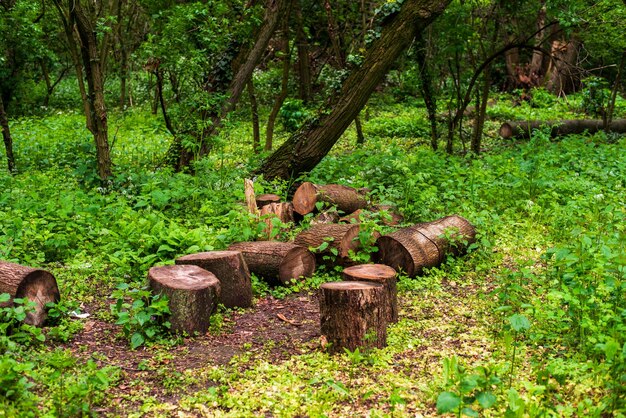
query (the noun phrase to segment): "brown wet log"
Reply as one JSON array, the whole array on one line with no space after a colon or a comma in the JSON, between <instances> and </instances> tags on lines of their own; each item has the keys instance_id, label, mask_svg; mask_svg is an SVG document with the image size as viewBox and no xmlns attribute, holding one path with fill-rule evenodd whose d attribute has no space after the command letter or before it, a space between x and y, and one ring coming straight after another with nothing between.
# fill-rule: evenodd
<instances>
[{"instance_id":1,"label":"brown wet log","mask_svg":"<svg viewBox=\"0 0 626 418\"><path fill-rule=\"evenodd\" d=\"M304 182L296 191L293 198L294 211L301 215L305 215L316 211L316 202L324 202L337 207L337 210L347 213L351 213L367 206L367 200L365 196L357 190L351 187L333 184L329 185L316 185L309 182Z\"/></svg>"},{"instance_id":2,"label":"brown wet log","mask_svg":"<svg viewBox=\"0 0 626 418\"><path fill-rule=\"evenodd\" d=\"M339 221L340 217L339 213L334 210L326 210L328 211L323 211L314 216L310 224L312 225L337 223Z\"/></svg>"},{"instance_id":3,"label":"brown wet log","mask_svg":"<svg viewBox=\"0 0 626 418\"><path fill-rule=\"evenodd\" d=\"M330 344L330 352L344 352L344 348L353 351L357 348L381 348L386 346L386 332L387 322L385 304L385 293L383 285L375 283L345 281L325 283L321 285L319 295L321 333Z\"/></svg>"},{"instance_id":4,"label":"brown wet log","mask_svg":"<svg viewBox=\"0 0 626 418\"><path fill-rule=\"evenodd\" d=\"M259 209L262 209L263 207L272 203L279 203L281 199L282 198L278 195L274 194L263 194L256 196L256 204Z\"/></svg>"},{"instance_id":5,"label":"brown wet log","mask_svg":"<svg viewBox=\"0 0 626 418\"><path fill-rule=\"evenodd\" d=\"M286 224L294 222L293 208L292 204L283 202L284 203L272 203L264 205L261 209L260 216L267 226L265 229L265 236L269 239L273 238L272 234L274 227L273 219L278 218L282 223Z\"/></svg>"},{"instance_id":6,"label":"brown wet log","mask_svg":"<svg viewBox=\"0 0 626 418\"><path fill-rule=\"evenodd\" d=\"M241 253L237 251L211 251L187 255L179 258L175 261L177 265L195 265L204 269L214 274L220 282L221 293L219 302L228 308L249 308L252 304L252 290L250 273Z\"/></svg>"},{"instance_id":7,"label":"brown wet log","mask_svg":"<svg viewBox=\"0 0 626 418\"><path fill-rule=\"evenodd\" d=\"M47 271L4 261L0 261L0 293L8 293L12 299L17 298L24 298L34 303L34 310L26 315L24 322L34 326L42 326L48 316L44 305L50 302L58 302L60 299L60 294L55 277Z\"/></svg>"},{"instance_id":8,"label":"brown wet log","mask_svg":"<svg viewBox=\"0 0 626 418\"><path fill-rule=\"evenodd\" d=\"M294 240L295 244L308 248L319 248L323 243L328 243L327 247L316 252L321 256L330 255L336 255L338 263L343 264L348 262L349 251L351 250L356 252L360 246L360 242L358 238L359 232L359 225L335 224L317 224L297 235ZM337 254L332 254L334 250Z\"/></svg>"},{"instance_id":9,"label":"brown wet log","mask_svg":"<svg viewBox=\"0 0 626 418\"><path fill-rule=\"evenodd\" d=\"M233 244L227 249L241 252L250 271L260 278L264 278L270 285L283 285L287 284L291 281L312 276L315 270L315 257L307 248L291 243L268 241L260 241L256 242L244 242Z\"/></svg>"},{"instance_id":10,"label":"brown wet log","mask_svg":"<svg viewBox=\"0 0 626 418\"><path fill-rule=\"evenodd\" d=\"M387 205L374 205L368 210L364 209L360 209L339 219L339 223L349 223L356 224L361 222L361 217L365 217L365 219L371 219L375 216L379 216L381 224L389 226L395 226L401 223L404 219L402 215L398 214L393 206ZM378 214L384 210L385 214Z\"/></svg>"},{"instance_id":11,"label":"brown wet log","mask_svg":"<svg viewBox=\"0 0 626 418\"><path fill-rule=\"evenodd\" d=\"M171 330L175 332L185 332L191 335L196 332L203 334L209 329L211 315L217 308L220 296L220 282L214 274L194 265L170 265L159 267L152 267L147 274L153 294L165 294L169 300Z\"/></svg>"},{"instance_id":12,"label":"brown wet log","mask_svg":"<svg viewBox=\"0 0 626 418\"><path fill-rule=\"evenodd\" d=\"M397 274L395 270L387 265L379 264L362 264L349 267L344 269L342 275L344 281L358 281L371 282L383 285L385 290L384 295L385 303L384 301L387 323L398 322L398 314L397 291L396 278Z\"/></svg>"},{"instance_id":13,"label":"brown wet log","mask_svg":"<svg viewBox=\"0 0 626 418\"><path fill-rule=\"evenodd\" d=\"M521 139L529 139L533 130L545 127L549 128L551 137L555 137L572 134L580 134L586 132L593 134L599 131L604 130L619 133L626 133L626 119L619 119L612 122L606 130L603 120L571 120L549 121L530 121L508 122L504 123L500 128L499 133L502 138L508 139L512 138Z\"/></svg>"},{"instance_id":14,"label":"brown wet log","mask_svg":"<svg viewBox=\"0 0 626 418\"><path fill-rule=\"evenodd\" d=\"M440 265L448 253L455 255L461 254L469 245L475 241L475 229L467 220L457 215L451 215L432 222L419 224L399 230L379 238L376 242L377 252L374 256L375 261L389 266L399 271L405 272L410 278L422 273L423 269Z\"/></svg>"}]
</instances>

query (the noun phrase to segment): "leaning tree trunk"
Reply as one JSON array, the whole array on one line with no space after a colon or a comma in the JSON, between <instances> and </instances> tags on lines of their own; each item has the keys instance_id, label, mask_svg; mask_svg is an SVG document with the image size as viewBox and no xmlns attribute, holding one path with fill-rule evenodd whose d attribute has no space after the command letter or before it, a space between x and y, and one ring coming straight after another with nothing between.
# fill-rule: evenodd
<instances>
[{"instance_id":1,"label":"leaning tree trunk","mask_svg":"<svg viewBox=\"0 0 626 418\"><path fill-rule=\"evenodd\" d=\"M531 121L509 122L504 123L500 128L499 133L502 138L508 139L512 138L521 139L529 139L533 130L545 127L549 127L551 137L555 137L572 134L579 134L586 132L593 134L606 128L612 132L621 133L626 133L626 119L613 120L611 124L606 127L604 121L599 118L594 120L571 120L549 121Z\"/></svg>"},{"instance_id":2,"label":"leaning tree trunk","mask_svg":"<svg viewBox=\"0 0 626 418\"><path fill-rule=\"evenodd\" d=\"M13 173L15 170L15 160L13 152L13 143L8 121L8 118L4 106L2 96L0 93L0 130L1 128L5 147L7 161L9 173Z\"/></svg>"},{"instance_id":3,"label":"leaning tree trunk","mask_svg":"<svg viewBox=\"0 0 626 418\"><path fill-rule=\"evenodd\" d=\"M59 302L60 295L56 280L52 274L44 270L37 269L3 261L0 261L0 294L7 293L13 298L25 298L34 303L34 310L26 315L25 322L32 325L39 326L43 324L47 317L45 305L50 302Z\"/></svg>"},{"instance_id":4,"label":"leaning tree trunk","mask_svg":"<svg viewBox=\"0 0 626 418\"><path fill-rule=\"evenodd\" d=\"M289 179L314 168L324 157L362 109L375 89L380 83L397 58L412 42L416 34L430 24L449 4L450 0L407 0L402 5L400 10L383 28L380 36L367 52L362 65L353 71L345 81L340 95L334 102L330 112L307 124L292 136L266 160L259 171L266 179L277 178Z\"/></svg>"}]
</instances>

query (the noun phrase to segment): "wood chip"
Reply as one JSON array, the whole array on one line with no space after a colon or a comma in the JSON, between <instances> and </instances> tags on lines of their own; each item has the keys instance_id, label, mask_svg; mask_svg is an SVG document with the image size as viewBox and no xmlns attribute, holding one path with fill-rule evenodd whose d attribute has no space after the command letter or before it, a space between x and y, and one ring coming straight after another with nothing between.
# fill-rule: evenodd
<instances>
[{"instance_id":1,"label":"wood chip","mask_svg":"<svg viewBox=\"0 0 626 418\"><path fill-rule=\"evenodd\" d=\"M279 319L290 324L298 327L302 325L301 323L287 318L282 314L278 312L277 316Z\"/></svg>"}]
</instances>

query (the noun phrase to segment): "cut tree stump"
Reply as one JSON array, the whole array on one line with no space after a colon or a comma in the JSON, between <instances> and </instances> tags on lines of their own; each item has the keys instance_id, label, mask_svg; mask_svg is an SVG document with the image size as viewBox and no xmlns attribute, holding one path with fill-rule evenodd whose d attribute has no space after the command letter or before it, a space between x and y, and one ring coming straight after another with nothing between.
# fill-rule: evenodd
<instances>
[{"instance_id":1,"label":"cut tree stump","mask_svg":"<svg viewBox=\"0 0 626 418\"><path fill-rule=\"evenodd\" d=\"M263 206L260 211L260 214L267 226L265 229L265 235L268 239L272 239L272 232L274 228L273 218L278 218L281 222L286 224L294 222L293 207L291 203L271 203Z\"/></svg>"},{"instance_id":2,"label":"cut tree stump","mask_svg":"<svg viewBox=\"0 0 626 418\"><path fill-rule=\"evenodd\" d=\"M508 122L504 123L500 128L499 133L501 137L507 139L511 138L522 139L529 139L533 129L540 129L545 126L549 128L551 137L573 134L580 134L587 131L590 135L605 129L603 120L561 120L559 121L530 121ZM626 119L619 119L612 122L607 130L618 133L626 133Z\"/></svg>"},{"instance_id":3,"label":"cut tree stump","mask_svg":"<svg viewBox=\"0 0 626 418\"><path fill-rule=\"evenodd\" d=\"M315 270L315 257L307 248L291 243L268 241L260 241L256 242L244 242L233 244L227 249L241 252L248 266L249 270L257 276L264 278L270 285L283 285L287 284L291 281L300 279L302 277L308 277L312 276Z\"/></svg>"},{"instance_id":4,"label":"cut tree stump","mask_svg":"<svg viewBox=\"0 0 626 418\"><path fill-rule=\"evenodd\" d=\"M34 311L27 313L24 323L40 327L45 321L47 317L45 305L50 302L58 302L60 299L60 294L55 277L47 271L4 261L0 261L0 293L8 293L12 299L19 298L23 298L27 299L35 304Z\"/></svg>"},{"instance_id":5,"label":"cut tree stump","mask_svg":"<svg viewBox=\"0 0 626 418\"><path fill-rule=\"evenodd\" d=\"M317 224L297 235L294 240L295 244L300 245L306 248L319 248L323 243L328 243L327 247L317 252L319 262L324 258L319 258L333 254L333 249L336 250L336 260L339 264L344 265L349 262L348 256L350 250L357 251L360 246L360 242L358 238L359 232L359 225L337 224Z\"/></svg>"},{"instance_id":6,"label":"cut tree stump","mask_svg":"<svg viewBox=\"0 0 626 418\"><path fill-rule=\"evenodd\" d=\"M432 222L419 224L399 230L379 238L376 242L378 251L373 257L378 262L389 266L399 271L404 271L410 278L421 274L424 268L439 266L448 254L459 255L466 249L469 244L475 241L475 229L467 220L457 215L451 215Z\"/></svg>"},{"instance_id":7,"label":"cut tree stump","mask_svg":"<svg viewBox=\"0 0 626 418\"><path fill-rule=\"evenodd\" d=\"M348 214L367 206L367 200L364 194L353 188L348 186L331 184L329 185L316 185L309 182L304 182L296 191L293 197L293 201L294 211L301 215L305 215L315 211L317 202L323 202L336 206L338 210Z\"/></svg>"},{"instance_id":8,"label":"cut tree stump","mask_svg":"<svg viewBox=\"0 0 626 418\"><path fill-rule=\"evenodd\" d=\"M149 284L154 294L165 294L169 300L171 330L180 333L185 332L191 335L195 332L204 333L208 330L210 323L210 316L218 306L220 295L220 282L214 274L195 265L169 265L160 267L152 267L148 273Z\"/></svg>"},{"instance_id":9,"label":"cut tree stump","mask_svg":"<svg viewBox=\"0 0 626 418\"><path fill-rule=\"evenodd\" d=\"M247 266L241 253L237 251L212 251L187 255L179 258L175 261L177 265L195 265L204 269L214 274L220 282L221 293L220 297L220 301L226 308L249 308L252 304L252 290L250 274Z\"/></svg>"},{"instance_id":10,"label":"cut tree stump","mask_svg":"<svg viewBox=\"0 0 626 418\"><path fill-rule=\"evenodd\" d=\"M386 318L388 323L393 323L398 321L398 314L397 291L396 280L397 272L392 268L386 265L380 264L361 264L344 269L342 274L344 281L360 281L377 283L383 285L385 292L384 291Z\"/></svg>"},{"instance_id":11,"label":"cut tree stump","mask_svg":"<svg viewBox=\"0 0 626 418\"><path fill-rule=\"evenodd\" d=\"M343 352L345 348L353 352L356 348L381 348L386 346L386 332L387 322L385 304L385 291L383 285L374 283L347 281L325 283L321 285L319 295L321 333L330 344L330 352Z\"/></svg>"},{"instance_id":12,"label":"cut tree stump","mask_svg":"<svg viewBox=\"0 0 626 418\"><path fill-rule=\"evenodd\" d=\"M279 195L273 194L262 194L257 196L256 197L256 204L258 209L262 209L263 207L272 203L279 203L281 199Z\"/></svg>"}]
</instances>

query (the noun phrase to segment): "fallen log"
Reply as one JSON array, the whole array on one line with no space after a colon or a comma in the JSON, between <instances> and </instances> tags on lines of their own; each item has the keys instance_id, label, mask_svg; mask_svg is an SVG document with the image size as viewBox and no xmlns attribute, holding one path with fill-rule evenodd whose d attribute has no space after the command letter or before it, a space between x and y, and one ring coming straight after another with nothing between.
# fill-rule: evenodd
<instances>
[{"instance_id":1,"label":"fallen log","mask_svg":"<svg viewBox=\"0 0 626 418\"><path fill-rule=\"evenodd\" d=\"M330 344L329 351L342 353L344 348L353 351L358 348L382 348L386 346L386 330L387 324L384 295L385 293L382 284L349 281L325 283L321 285L319 295L321 333Z\"/></svg>"},{"instance_id":2,"label":"fallen log","mask_svg":"<svg viewBox=\"0 0 626 418\"><path fill-rule=\"evenodd\" d=\"M383 225L391 226L395 226L399 224L404 220L403 216L395 212L395 207L388 205L375 205L368 210L360 209L339 219L339 223L351 223L353 224L361 222L361 217L363 216L367 219L372 219L377 215ZM384 215L379 213L384 211Z\"/></svg>"},{"instance_id":3,"label":"fallen log","mask_svg":"<svg viewBox=\"0 0 626 418\"><path fill-rule=\"evenodd\" d=\"M324 211L319 213L311 220L310 224L312 225L327 224L331 224L336 223L340 220L340 216L338 212L332 209Z\"/></svg>"},{"instance_id":4,"label":"fallen log","mask_svg":"<svg viewBox=\"0 0 626 418\"><path fill-rule=\"evenodd\" d=\"M258 209L262 209L265 206L272 203L279 203L281 199L279 195L273 194L262 194L257 196L256 197L256 204Z\"/></svg>"},{"instance_id":5,"label":"fallen log","mask_svg":"<svg viewBox=\"0 0 626 418\"><path fill-rule=\"evenodd\" d=\"M398 312L397 293L396 278L397 274L395 270L387 265L379 264L363 264L350 267L344 269L342 275L344 281L356 281L377 283L383 285L384 291L384 301L387 323L393 323L398 321Z\"/></svg>"},{"instance_id":6,"label":"fallen log","mask_svg":"<svg viewBox=\"0 0 626 418\"><path fill-rule=\"evenodd\" d=\"M60 299L60 294L55 277L47 271L4 261L0 261L0 293L6 293L10 295L12 299L19 298L24 298L34 303L34 310L27 313L24 322L34 326L42 326L48 316L44 305L50 302L58 302Z\"/></svg>"},{"instance_id":7,"label":"fallen log","mask_svg":"<svg viewBox=\"0 0 626 418\"><path fill-rule=\"evenodd\" d=\"M404 271L410 278L422 273L423 269L440 265L448 254L459 255L466 249L469 244L475 241L475 229L467 220L457 215L452 215L430 222L424 223L401 229L390 234L378 238L375 244L379 251L374 254L374 260L379 263L387 265L398 271Z\"/></svg>"},{"instance_id":8,"label":"fallen log","mask_svg":"<svg viewBox=\"0 0 626 418\"><path fill-rule=\"evenodd\" d=\"M214 274L220 282L221 292L219 302L228 308L240 307L241 308L249 308L252 304L252 291L250 273L241 253L237 251L210 251L183 256L175 260L176 265L195 265L204 269Z\"/></svg>"},{"instance_id":9,"label":"fallen log","mask_svg":"<svg viewBox=\"0 0 626 418\"><path fill-rule=\"evenodd\" d=\"M332 184L328 185L316 185L309 182L304 182L296 191L293 198L294 211L301 215L305 215L316 211L316 202L324 202L336 206L338 210L348 214L367 206L367 200L363 192L348 186Z\"/></svg>"},{"instance_id":10,"label":"fallen log","mask_svg":"<svg viewBox=\"0 0 626 418\"><path fill-rule=\"evenodd\" d=\"M294 239L294 244L307 248L313 248L317 249L316 253L320 262L324 256L335 255L338 263L343 265L349 262L348 258L350 250L357 251L360 246L360 241L358 240L359 230L359 225L337 224L318 224L313 226L309 229L301 232Z\"/></svg>"},{"instance_id":11,"label":"fallen log","mask_svg":"<svg viewBox=\"0 0 626 418\"><path fill-rule=\"evenodd\" d=\"M505 139L515 138L518 139L529 139L533 130L545 127L549 127L551 137L573 134L580 134L586 132L592 134L605 129L603 120L562 120L558 121L529 121L509 122L503 123L499 130L499 135ZM618 133L626 133L626 119L619 119L612 122L606 130Z\"/></svg>"},{"instance_id":12,"label":"fallen log","mask_svg":"<svg viewBox=\"0 0 626 418\"><path fill-rule=\"evenodd\" d=\"M286 203L270 203L263 206L260 211L261 219L265 222L267 226L265 229L265 235L268 239L272 239L273 237L272 233L274 228L274 224L273 219L278 218L281 222L285 224L294 222L293 207L291 203Z\"/></svg>"},{"instance_id":13,"label":"fallen log","mask_svg":"<svg viewBox=\"0 0 626 418\"><path fill-rule=\"evenodd\" d=\"M257 242L244 242L233 244L227 249L241 252L250 271L260 278L264 278L270 285L286 285L291 281L312 276L315 270L315 257L307 248L291 243L268 241L259 241Z\"/></svg>"},{"instance_id":14,"label":"fallen log","mask_svg":"<svg viewBox=\"0 0 626 418\"><path fill-rule=\"evenodd\" d=\"M204 333L208 330L210 323L210 316L217 308L220 295L220 282L214 274L194 265L170 265L159 267L153 267L149 270L148 275L150 286L154 294L165 294L169 300L171 330L175 332L185 332L191 335L195 332Z\"/></svg>"}]
</instances>

